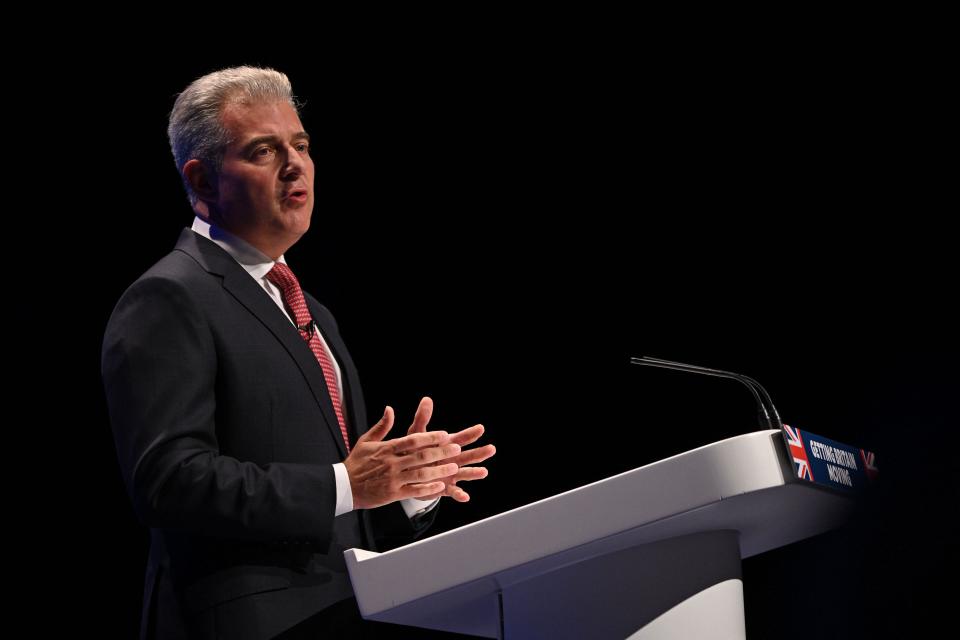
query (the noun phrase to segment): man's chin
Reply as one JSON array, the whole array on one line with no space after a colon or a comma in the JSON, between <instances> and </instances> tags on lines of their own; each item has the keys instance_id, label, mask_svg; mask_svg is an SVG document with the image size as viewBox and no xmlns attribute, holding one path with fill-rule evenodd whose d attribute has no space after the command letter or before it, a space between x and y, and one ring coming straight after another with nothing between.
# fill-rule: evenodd
<instances>
[{"instance_id":1,"label":"man's chin","mask_svg":"<svg viewBox=\"0 0 960 640\"><path fill-rule=\"evenodd\" d=\"M290 221L290 224L284 226L283 232L290 238L291 243L299 240L302 236L306 234L310 227L310 215L301 220L301 216L297 216L296 219Z\"/></svg>"}]
</instances>

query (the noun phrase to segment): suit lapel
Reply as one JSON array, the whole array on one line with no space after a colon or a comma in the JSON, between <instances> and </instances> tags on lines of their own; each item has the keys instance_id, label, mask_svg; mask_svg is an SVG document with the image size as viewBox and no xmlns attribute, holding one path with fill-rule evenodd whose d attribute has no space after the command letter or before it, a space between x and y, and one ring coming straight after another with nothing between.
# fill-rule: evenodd
<instances>
[{"instance_id":1,"label":"suit lapel","mask_svg":"<svg viewBox=\"0 0 960 640\"><path fill-rule=\"evenodd\" d=\"M192 256L209 272L222 277L222 285L242 305L271 331L300 368L319 406L340 453L342 458L346 458L346 449L321 368L314 354L287 317L267 294L234 259L216 244L186 228L178 241L176 248Z\"/></svg>"}]
</instances>

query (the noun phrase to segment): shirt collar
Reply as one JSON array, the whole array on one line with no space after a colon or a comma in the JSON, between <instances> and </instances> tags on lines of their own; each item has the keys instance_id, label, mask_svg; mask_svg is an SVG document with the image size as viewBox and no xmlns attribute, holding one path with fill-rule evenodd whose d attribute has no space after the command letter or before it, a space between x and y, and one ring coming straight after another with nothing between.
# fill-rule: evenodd
<instances>
[{"instance_id":1,"label":"shirt collar","mask_svg":"<svg viewBox=\"0 0 960 640\"><path fill-rule=\"evenodd\" d=\"M192 227L193 231L217 244L236 260L254 279L262 279L273 267L275 262L252 245L241 238L215 225L209 223L198 216L194 220ZM281 255L276 262L286 264L284 256Z\"/></svg>"}]
</instances>

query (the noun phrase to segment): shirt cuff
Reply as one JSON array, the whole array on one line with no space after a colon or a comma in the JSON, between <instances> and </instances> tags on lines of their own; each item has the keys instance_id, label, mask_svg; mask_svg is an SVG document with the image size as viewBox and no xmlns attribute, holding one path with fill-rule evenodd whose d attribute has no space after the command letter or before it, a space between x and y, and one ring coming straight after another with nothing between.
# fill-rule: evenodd
<instances>
[{"instance_id":1,"label":"shirt cuff","mask_svg":"<svg viewBox=\"0 0 960 640\"><path fill-rule=\"evenodd\" d=\"M435 498L431 500L423 500L416 498L408 498L400 501L403 508L409 519L426 513L435 507L441 498Z\"/></svg>"},{"instance_id":2,"label":"shirt cuff","mask_svg":"<svg viewBox=\"0 0 960 640\"><path fill-rule=\"evenodd\" d=\"M337 463L333 465L336 485L336 500L335 517L353 510L352 490L348 474L344 463Z\"/></svg>"}]
</instances>

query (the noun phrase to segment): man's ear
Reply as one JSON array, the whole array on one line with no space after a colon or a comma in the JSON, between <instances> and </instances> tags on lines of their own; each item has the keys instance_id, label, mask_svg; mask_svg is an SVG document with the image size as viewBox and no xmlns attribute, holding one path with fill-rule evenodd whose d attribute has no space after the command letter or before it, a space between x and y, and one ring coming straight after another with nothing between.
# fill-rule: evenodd
<instances>
[{"instance_id":1,"label":"man's ear","mask_svg":"<svg viewBox=\"0 0 960 640\"><path fill-rule=\"evenodd\" d=\"M217 187L214 175L210 169L201 161L197 159L191 159L183 166L182 173L185 179L199 199L206 202L217 199Z\"/></svg>"}]
</instances>

